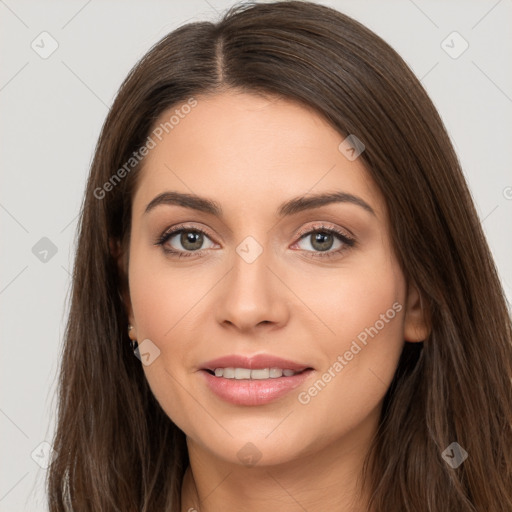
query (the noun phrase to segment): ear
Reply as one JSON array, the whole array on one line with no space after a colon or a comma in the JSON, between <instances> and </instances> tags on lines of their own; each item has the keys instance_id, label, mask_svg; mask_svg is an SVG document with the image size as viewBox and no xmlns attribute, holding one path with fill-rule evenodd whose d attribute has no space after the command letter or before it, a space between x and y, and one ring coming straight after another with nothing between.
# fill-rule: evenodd
<instances>
[{"instance_id":1,"label":"ear","mask_svg":"<svg viewBox=\"0 0 512 512\"><path fill-rule=\"evenodd\" d=\"M430 333L430 327L426 312L423 306L421 296L416 286L412 283L408 283L406 301L406 308L404 322L404 339L409 342L420 342L425 340Z\"/></svg>"},{"instance_id":2,"label":"ear","mask_svg":"<svg viewBox=\"0 0 512 512\"><path fill-rule=\"evenodd\" d=\"M122 246L121 242L117 239L110 238L109 241L110 252L117 266L120 286L119 293L122 302L125 308L130 325L134 325L134 319L130 297L128 281L128 259L126 250Z\"/></svg>"}]
</instances>

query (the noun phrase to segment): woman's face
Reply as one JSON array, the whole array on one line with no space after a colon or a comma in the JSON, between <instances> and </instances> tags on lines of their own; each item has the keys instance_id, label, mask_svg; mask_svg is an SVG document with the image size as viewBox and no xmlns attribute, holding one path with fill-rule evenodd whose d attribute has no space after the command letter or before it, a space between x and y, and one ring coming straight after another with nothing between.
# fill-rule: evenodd
<instances>
[{"instance_id":1,"label":"woman's face","mask_svg":"<svg viewBox=\"0 0 512 512\"><path fill-rule=\"evenodd\" d=\"M394 374L405 339L416 342L425 336L415 288L407 286L392 249L385 201L354 150L341 145L344 138L319 115L293 102L244 93L226 92L218 95L196 97L190 108L172 107L155 126L175 118L153 138L133 201L129 262L130 319L140 346L146 379L163 409L193 445L212 458L238 464L278 464L311 455L336 444L349 449L365 444L377 425L381 403ZM190 208L175 193L212 201L219 211ZM254 360L252 368L263 371L251 373L251 361L208 362L222 357L238 356L250 359L260 354L289 361ZM231 378L230 369L221 377L207 372L217 366L247 368L236 372L242 380ZM282 372L266 368L290 369L296 363L295 369L311 368L300 375L276 377ZM325 194L338 194L338 201L323 202L312 199ZM186 231L166 237L173 228Z\"/></svg>"}]
</instances>

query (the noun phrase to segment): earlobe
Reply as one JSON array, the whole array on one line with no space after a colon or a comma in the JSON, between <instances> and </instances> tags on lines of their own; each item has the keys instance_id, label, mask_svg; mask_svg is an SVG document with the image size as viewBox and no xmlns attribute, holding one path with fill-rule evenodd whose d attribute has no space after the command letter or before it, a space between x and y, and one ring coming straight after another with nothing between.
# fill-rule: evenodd
<instances>
[{"instance_id":1,"label":"earlobe","mask_svg":"<svg viewBox=\"0 0 512 512\"><path fill-rule=\"evenodd\" d=\"M426 310L423 306L421 296L415 284L409 283L407 292L405 316L404 321L404 339L409 342L421 342L425 340L430 333L430 328Z\"/></svg>"}]
</instances>

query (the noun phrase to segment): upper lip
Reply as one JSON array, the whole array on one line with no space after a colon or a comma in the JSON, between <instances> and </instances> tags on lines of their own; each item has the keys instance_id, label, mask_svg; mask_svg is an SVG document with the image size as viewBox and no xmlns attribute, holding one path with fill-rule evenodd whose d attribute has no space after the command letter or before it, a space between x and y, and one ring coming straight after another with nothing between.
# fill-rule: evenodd
<instances>
[{"instance_id":1,"label":"upper lip","mask_svg":"<svg viewBox=\"0 0 512 512\"><path fill-rule=\"evenodd\" d=\"M209 361L208 361L201 365L201 369L214 371L217 368L236 368L259 369L271 368L290 369L298 372L312 367L308 365L288 360L268 354L258 354L250 356L246 356L233 354L225 356Z\"/></svg>"}]
</instances>

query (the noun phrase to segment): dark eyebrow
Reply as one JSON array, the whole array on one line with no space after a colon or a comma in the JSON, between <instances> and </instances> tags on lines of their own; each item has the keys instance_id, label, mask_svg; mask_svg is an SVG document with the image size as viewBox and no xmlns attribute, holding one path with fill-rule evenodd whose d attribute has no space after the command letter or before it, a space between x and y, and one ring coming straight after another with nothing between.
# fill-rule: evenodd
<instances>
[{"instance_id":1,"label":"dark eyebrow","mask_svg":"<svg viewBox=\"0 0 512 512\"><path fill-rule=\"evenodd\" d=\"M223 217L222 209L219 204L212 200L195 195L177 192L165 192L155 197L147 206L144 213L146 214L159 205L176 205L212 214L218 217Z\"/></svg>"},{"instance_id":2,"label":"dark eyebrow","mask_svg":"<svg viewBox=\"0 0 512 512\"><path fill-rule=\"evenodd\" d=\"M316 194L298 197L290 200L281 205L278 210L278 215L281 217L292 215L305 210L315 208L334 203L350 203L361 207L374 216L376 216L375 212L371 206L361 198L352 194L339 191L336 192Z\"/></svg>"},{"instance_id":3,"label":"dark eyebrow","mask_svg":"<svg viewBox=\"0 0 512 512\"><path fill-rule=\"evenodd\" d=\"M372 207L361 198L351 194L339 191L339 192L317 194L313 195L296 197L284 203L278 208L277 213L278 217L283 217L293 215L302 211L319 207L334 203L350 203L359 206L368 212L375 216L376 215ZM221 206L216 202L210 199L191 194L176 192L165 192L155 197L146 207L145 213L147 213L159 205L176 205L208 213L218 217L223 217L223 212Z\"/></svg>"}]
</instances>

